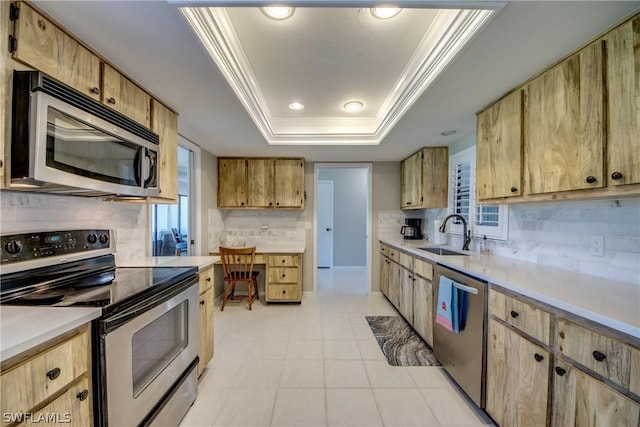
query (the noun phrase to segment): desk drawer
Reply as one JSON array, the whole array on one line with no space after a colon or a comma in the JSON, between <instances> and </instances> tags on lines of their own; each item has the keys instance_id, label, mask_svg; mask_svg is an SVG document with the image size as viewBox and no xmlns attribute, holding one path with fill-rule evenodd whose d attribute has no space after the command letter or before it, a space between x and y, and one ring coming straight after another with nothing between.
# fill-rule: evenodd
<instances>
[{"instance_id":1,"label":"desk drawer","mask_svg":"<svg viewBox=\"0 0 640 427\"><path fill-rule=\"evenodd\" d=\"M489 295L489 313L497 317L528 335L538 340L547 345L550 345L550 335L551 317L550 313L544 311L534 306L491 289Z\"/></svg>"},{"instance_id":2,"label":"desk drawer","mask_svg":"<svg viewBox=\"0 0 640 427\"><path fill-rule=\"evenodd\" d=\"M271 285L271 283L283 284L287 283L292 284L297 284L299 280L299 269L296 267L286 267L282 268L274 267L270 267L268 270L268 281Z\"/></svg>"},{"instance_id":3,"label":"desk drawer","mask_svg":"<svg viewBox=\"0 0 640 427\"><path fill-rule=\"evenodd\" d=\"M199 272L199 294L201 295L210 289L212 289L213 284L214 272L213 267Z\"/></svg>"},{"instance_id":4,"label":"desk drawer","mask_svg":"<svg viewBox=\"0 0 640 427\"><path fill-rule=\"evenodd\" d=\"M637 377L638 363L640 359L640 349L625 344L621 342L563 319L558 321L558 345L561 352L568 357L626 389L640 395L639 385Z\"/></svg>"},{"instance_id":5,"label":"desk drawer","mask_svg":"<svg viewBox=\"0 0 640 427\"><path fill-rule=\"evenodd\" d=\"M270 255L268 258L268 265L274 267L279 267L277 266L286 267L297 267L299 264L299 257L296 255L275 255L277 256Z\"/></svg>"},{"instance_id":6,"label":"desk drawer","mask_svg":"<svg viewBox=\"0 0 640 427\"><path fill-rule=\"evenodd\" d=\"M300 300L298 289L298 285L277 285L269 284L266 289L267 296L266 297L268 301L296 301Z\"/></svg>"},{"instance_id":7,"label":"desk drawer","mask_svg":"<svg viewBox=\"0 0 640 427\"><path fill-rule=\"evenodd\" d=\"M89 334L85 332L75 336L43 352L1 375L1 407L3 412L26 412L58 392L88 371L89 345Z\"/></svg>"}]
</instances>

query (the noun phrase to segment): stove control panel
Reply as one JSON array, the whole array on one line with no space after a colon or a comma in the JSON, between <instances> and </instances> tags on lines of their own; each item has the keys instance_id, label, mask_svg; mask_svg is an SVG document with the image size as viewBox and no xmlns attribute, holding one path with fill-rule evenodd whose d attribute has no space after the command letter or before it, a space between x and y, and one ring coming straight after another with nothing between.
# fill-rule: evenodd
<instances>
[{"instance_id":1,"label":"stove control panel","mask_svg":"<svg viewBox=\"0 0 640 427\"><path fill-rule=\"evenodd\" d=\"M111 235L110 230L103 230L94 229L90 230L51 231L6 235L1 236L1 242L0 246L1 254L0 260L2 264L6 264L63 255L68 255L100 249L108 249L111 245Z\"/></svg>"}]
</instances>

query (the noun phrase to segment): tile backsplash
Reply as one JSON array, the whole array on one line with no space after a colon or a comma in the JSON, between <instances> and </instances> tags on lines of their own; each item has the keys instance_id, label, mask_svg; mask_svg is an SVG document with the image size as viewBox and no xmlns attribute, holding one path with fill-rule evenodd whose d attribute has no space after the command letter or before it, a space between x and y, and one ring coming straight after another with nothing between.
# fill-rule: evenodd
<instances>
[{"instance_id":1,"label":"tile backsplash","mask_svg":"<svg viewBox=\"0 0 640 427\"><path fill-rule=\"evenodd\" d=\"M27 232L32 231L50 231L70 229L104 228L113 230L115 237L116 261L139 257L149 252L149 225L148 205L143 203L130 203L110 202L89 198L9 191L1 191L0 196L0 227L2 234Z\"/></svg>"},{"instance_id":2,"label":"tile backsplash","mask_svg":"<svg viewBox=\"0 0 640 427\"><path fill-rule=\"evenodd\" d=\"M593 200L516 204L509 206L509 228L507 241L489 240L489 247L494 255L509 257L634 284L640 286L640 199L636 198L613 200ZM432 240L433 230L433 222L439 217L446 216L446 210L424 210L425 224L423 228ZM604 256L594 256L590 254L591 236L602 236L604 240ZM448 235L448 243L456 247L462 245L462 236ZM474 238L470 249L478 250L480 243L479 238Z\"/></svg>"},{"instance_id":3,"label":"tile backsplash","mask_svg":"<svg viewBox=\"0 0 640 427\"><path fill-rule=\"evenodd\" d=\"M228 210L210 209L208 221L209 225L209 251L216 251L219 245L232 247L274 245L292 243L304 243L306 238L305 221L304 211L294 210Z\"/></svg>"}]
</instances>

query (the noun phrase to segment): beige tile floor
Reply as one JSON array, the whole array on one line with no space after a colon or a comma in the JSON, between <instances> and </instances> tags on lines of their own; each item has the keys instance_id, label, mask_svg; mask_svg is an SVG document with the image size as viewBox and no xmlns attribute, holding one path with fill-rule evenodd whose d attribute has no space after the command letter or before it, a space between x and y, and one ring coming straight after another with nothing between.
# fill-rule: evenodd
<instances>
[{"instance_id":1,"label":"beige tile floor","mask_svg":"<svg viewBox=\"0 0 640 427\"><path fill-rule=\"evenodd\" d=\"M214 318L215 349L214 358L200 381L197 400L182 421L181 427L220 426L335 426L398 427L421 426L474 427L491 425L491 421L477 411L438 367L395 367L388 365L365 319L365 315L398 315L381 293L366 294L366 272L362 268L342 268L318 270L318 294L306 294L301 305L268 305L256 303L252 311L247 310L245 301L231 302L222 313L217 306Z\"/></svg>"}]
</instances>

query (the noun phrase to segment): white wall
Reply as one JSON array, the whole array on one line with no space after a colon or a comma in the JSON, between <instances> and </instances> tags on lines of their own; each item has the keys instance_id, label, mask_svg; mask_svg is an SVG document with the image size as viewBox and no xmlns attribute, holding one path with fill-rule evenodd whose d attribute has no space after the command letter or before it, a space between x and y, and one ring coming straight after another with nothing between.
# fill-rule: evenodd
<instances>
[{"instance_id":1,"label":"white wall","mask_svg":"<svg viewBox=\"0 0 640 427\"><path fill-rule=\"evenodd\" d=\"M333 266L366 266L367 244L366 236L367 232L368 188L367 178L368 172L366 168L319 168L318 180L334 181L333 242Z\"/></svg>"}]
</instances>

